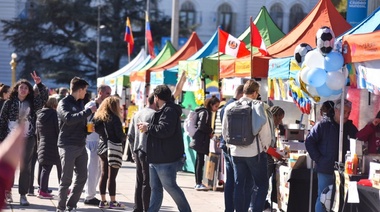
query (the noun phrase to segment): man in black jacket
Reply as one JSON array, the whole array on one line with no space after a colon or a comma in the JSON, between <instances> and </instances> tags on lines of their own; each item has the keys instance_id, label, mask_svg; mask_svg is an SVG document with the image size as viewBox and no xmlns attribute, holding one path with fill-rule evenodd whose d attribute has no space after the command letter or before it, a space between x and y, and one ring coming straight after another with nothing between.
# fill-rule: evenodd
<instances>
[{"instance_id":1,"label":"man in black jacket","mask_svg":"<svg viewBox=\"0 0 380 212\"><path fill-rule=\"evenodd\" d=\"M59 102L57 110L60 130L58 140L59 155L60 155L62 167L62 174L59 188L57 212L65 211L67 204L67 212L75 209L80 197L87 179L87 162L88 158L85 146L87 133L86 127L87 117L96 111L96 106L94 105L84 110L83 102L81 101L84 97L87 91L88 83L84 80L74 76L70 83L71 94L64 98ZM75 166L76 178L71 197L67 200L70 186L72 182L74 168Z\"/></svg>"},{"instance_id":2,"label":"man in black jacket","mask_svg":"<svg viewBox=\"0 0 380 212\"><path fill-rule=\"evenodd\" d=\"M181 125L181 121L180 117L182 113L182 108L171 101L172 97L171 91L167 85L159 85L154 90L154 101L158 110L154 115L151 123L141 122L143 123L137 123L140 130L148 134L147 145L147 157L149 165L151 192L150 204L148 211L151 212L156 212L160 210L163 198L163 187L168 192L176 203L180 212L187 212L191 211L190 206L183 192L176 183L176 174L184 154L184 146Z\"/></svg>"}]
</instances>

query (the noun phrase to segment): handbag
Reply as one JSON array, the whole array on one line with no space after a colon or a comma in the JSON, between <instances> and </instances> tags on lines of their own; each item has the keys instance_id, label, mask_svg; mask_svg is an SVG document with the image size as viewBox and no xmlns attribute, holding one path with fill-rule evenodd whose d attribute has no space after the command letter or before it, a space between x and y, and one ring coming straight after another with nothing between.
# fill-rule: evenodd
<instances>
[{"instance_id":1,"label":"handbag","mask_svg":"<svg viewBox=\"0 0 380 212\"><path fill-rule=\"evenodd\" d=\"M107 154L108 162L109 166L110 166L114 168L121 168L122 164L122 160L123 152L122 143L116 143L110 140L108 134L105 124L104 123L104 127L105 133L107 137Z\"/></svg>"}]
</instances>

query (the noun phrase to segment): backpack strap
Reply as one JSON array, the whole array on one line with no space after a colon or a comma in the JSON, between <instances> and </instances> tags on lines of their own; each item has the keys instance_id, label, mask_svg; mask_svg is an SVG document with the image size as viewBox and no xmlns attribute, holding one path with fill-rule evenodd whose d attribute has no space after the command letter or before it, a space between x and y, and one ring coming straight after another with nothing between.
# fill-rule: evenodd
<instances>
[{"instance_id":1,"label":"backpack strap","mask_svg":"<svg viewBox=\"0 0 380 212\"><path fill-rule=\"evenodd\" d=\"M258 162L260 162L260 152L261 154L260 150L259 139L258 140L259 135L258 134L255 136L256 140L258 153Z\"/></svg>"}]
</instances>

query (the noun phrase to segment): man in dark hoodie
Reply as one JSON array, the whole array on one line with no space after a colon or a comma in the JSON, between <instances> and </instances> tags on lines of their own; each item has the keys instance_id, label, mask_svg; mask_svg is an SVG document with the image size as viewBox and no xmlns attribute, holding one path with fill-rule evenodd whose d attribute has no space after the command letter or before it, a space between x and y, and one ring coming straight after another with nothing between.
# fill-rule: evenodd
<instances>
[{"instance_id":1,"label":"man in dark hoodie","mask_svg":"<svg viewBox=\"0 0 380 212\"><path fill-rule=\"evenodd\" d=\"M151 192L150 204L148 211L151 212L156 212L160 210L163 198L163 187L169 193L177 205L179 211L184 212L192 211L183 191L176 183L176 174L184 154L184 148L183 137L181 127L181 118L182 110L180 106L171 101L172 97L171 91L167 85L159 85L154 90L154 102L158 110L154 115L152 120L149 124L145 122L137 123L139 130L148 134L147 143L147 158L149 165Z\"/></svg>"},{"instance_id":2,"label":"man in dark hoodie","mask_svg":"<svg viewBox=\"0 0 380 212\"><path fill-rule=\"evenodd\" d=\"M315 160L318 180L318 195L315 207L315 212L320 212L325 211L320 200L322 191L328 186L334 183L334 167L335 161L338 161L339 149L339 133L340 111L342 103L339 99L335 104L334 108L334 112L326 116L312 128L306 139L305 144L307 150L312 160ZM354 138L358 130L348 118L351 111L352 104L349 100L344 100L344 115L343 120L344 124L343 143L343 150L349 149L349 138ZM344 162L344 159L340 160Z\"/></svg>"}]
</instances>

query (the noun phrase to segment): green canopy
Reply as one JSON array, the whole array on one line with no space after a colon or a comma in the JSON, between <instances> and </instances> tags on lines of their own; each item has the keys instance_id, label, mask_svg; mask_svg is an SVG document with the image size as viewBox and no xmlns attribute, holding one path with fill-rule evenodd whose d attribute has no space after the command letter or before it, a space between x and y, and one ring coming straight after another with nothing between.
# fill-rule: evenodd
<instances>
[{"instance_id":1,"label":"green canopy","mask_svg":"<svg viewBox=\"0 0 380 212\"><path fill-rule=\"evenodd\" d=\"M157 56L142 68L140 70L136 70L131 73L130 77L130 81L138 81L145 82L145 79L147 71L148 70L153 67L159 65L163 63L173 56L175 54L176 50L173 46L170 41L167 41L164 47Z\"/></svg>"},{"instance_id":2,"label":"green canopy","mask_svg":"<svg viewBox=\"0 0 380 212\"><path fill-rule=\"evenodd\" d=\"M262 37L267 47L280 39L285 35L278 27L270 16L265 6L263 6L259 13L254 21L255 24L259 30ZM218 53L217 53L204 58L203 57L202 66L206 74L211 75L215 75L215 73L218 73ZM248 50L251 48L250 41L250 26L238 37L238 39L244 41L247 45ZM232 56L224 55L220 55L221 67L226 66L236 59ZM253 48L251 53L255 53L258 51L257 48ZM222 62L226 60L226 63Z\"/></svg>"}]
</instances>

